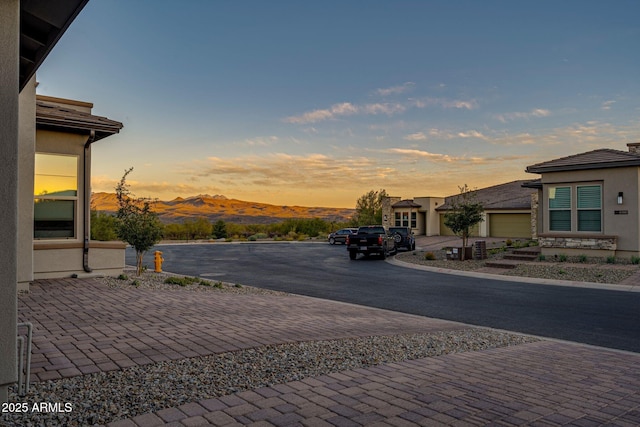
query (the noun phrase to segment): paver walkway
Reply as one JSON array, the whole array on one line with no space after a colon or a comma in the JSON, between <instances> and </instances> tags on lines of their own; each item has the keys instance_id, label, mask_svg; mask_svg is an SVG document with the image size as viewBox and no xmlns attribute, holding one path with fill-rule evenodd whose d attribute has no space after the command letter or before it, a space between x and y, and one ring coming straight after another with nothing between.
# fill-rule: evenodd
<instances>
[{"instance_id":1,"label":"paver walkway","mask_svg":"<svg viewBox=\"0 0 640 427\"><path fill-rule=\"evenodd\" d=\"M31 374L34 381L61 378L158 362L219 353L278 343L406 333L424 333L465 328L463 324L292 295L241 295L211 291L204 293L178 288L174 290L110 289L91 280L71 279L37 281L30 288L30 294L19 297L19 320L34 323L32 367Z\"/></svg>"},{"instance_id":2,"label":"paver walkway","mask_svg":"<svg viewBox=\"0 0 640 427\"><path fill-rule=\"evenodd\" d=\"M640 355L624 354L558 342L543 341L514 347L448 355L343 372L192 403L112 423L107 427L137 427L157 425L190 426L202 425L307 426L541 426L640 426Z\"/></svg>"},{"instance_id":3,"label":"paver walkway","mask_svg":"<svg viewBox=\"0 0 640 427\"><path fill-rule=\"evenodd\" d=\"M367 425L487 425L516 426L603 425L640 426L640 354L627 353L562 342L542 341L508 348L448 355L343 372L191 403L111 423L108 427L165 425L169 426L226 425L284 426L291 425L330 426ZM207 294L196 292L131 289L108 289L89 280L66 279L39 282L31 286L31 294L19 297L19 319L34 322L33 380L55 378L149 363L290 341L461 329L462 324L298 296Z\"/></svg>"}]
</instances>

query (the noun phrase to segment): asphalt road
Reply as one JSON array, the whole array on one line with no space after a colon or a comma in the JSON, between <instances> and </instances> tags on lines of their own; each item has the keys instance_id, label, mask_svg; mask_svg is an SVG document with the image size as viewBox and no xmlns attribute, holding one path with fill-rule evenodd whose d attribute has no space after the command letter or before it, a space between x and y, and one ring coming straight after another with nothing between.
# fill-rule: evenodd
<instances>
[{"instance_id":1,"label":"asphalt road","mask_svg":"<svg viewBox=\"0 0 640 427\"><path fill-rule=\"evenodd\" d=\"M614 348L640 353L640 293L519 283L434 273L398 267L377 259L360 258L351 262L344 246L315 243L294 243L162 245L153 249L163 251L163 270L179 274L198 276L208 279L236 283L437 318ZM145 264L153 269L153 250L145 258ZM127 248L127 264L134 265L134 253Z\"/></svg>"}]
</instances>

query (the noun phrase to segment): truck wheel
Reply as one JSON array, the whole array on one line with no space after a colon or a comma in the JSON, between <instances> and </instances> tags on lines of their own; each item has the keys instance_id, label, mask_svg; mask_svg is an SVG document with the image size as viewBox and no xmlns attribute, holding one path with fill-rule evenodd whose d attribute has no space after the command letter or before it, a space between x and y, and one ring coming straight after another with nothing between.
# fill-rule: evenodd
<instances>
[{"instance_id":1,"label":"truck wheel","mask_svg":"<svg viewBox=\"0 0 640 427\"><path fill-rule=\"evenodd\" d=\"M329 240L329 244L333 245L335 244L335 240L332 236Z\"/></svg>"},{"instance_id":2,"label":"truck wheel","mask_svg":"<svg viewBox=\"0 0 640 427\"><path fill-rule=\"evenodd\" d=\"M351 260L355 260L357 256L357 252L355 251L349 251L349 257Z\"/></svg>"}]
</instances>

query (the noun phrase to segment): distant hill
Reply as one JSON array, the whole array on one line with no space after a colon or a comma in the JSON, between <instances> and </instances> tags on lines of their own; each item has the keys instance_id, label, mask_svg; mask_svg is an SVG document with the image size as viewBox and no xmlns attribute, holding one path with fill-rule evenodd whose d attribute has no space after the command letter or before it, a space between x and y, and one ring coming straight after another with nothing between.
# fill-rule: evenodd
<instances>
[{"instance_id":1,"label":"distant hill","mask_svg":"<svg viewBox=\"0 0 640 427\"><path fill-rule=\"evenodd\" d=\"M209 196L204 194L185 198L179 197L169 201L154 201L154 209L159 215L161 220L166 223L179 223L187 219L193 219L204 216L212 222L219 220L241 224L266 224L280 222L289 218L320 218L327 221L343 222L348 220L355 214L355 209L316 207L288 206L281 206L230 199L222 195ZM107 212L117 212L117 201L115 193L106 193L102 192L92 194L91 207L96 210Z\"/></svg>"}]
</instances>

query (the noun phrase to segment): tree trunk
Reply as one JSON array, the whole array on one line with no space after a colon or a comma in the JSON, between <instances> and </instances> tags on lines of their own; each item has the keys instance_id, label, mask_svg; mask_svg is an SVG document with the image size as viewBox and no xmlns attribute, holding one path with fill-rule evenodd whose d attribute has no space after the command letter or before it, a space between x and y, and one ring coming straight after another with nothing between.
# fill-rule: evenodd
<instances>
[{"instance_id":1,"label":"tree trunk","mask_svg":"<svg viewBox=\"0 0 640 427\"><path fill-rule=\"evenodd\" d=\"M136 255L136 272L137 276L140 276L142 272L142 264L143 260L144 252L138 252L137 250Z\"/></svg>"}]
</instances>

